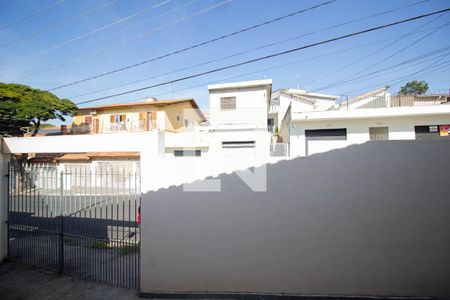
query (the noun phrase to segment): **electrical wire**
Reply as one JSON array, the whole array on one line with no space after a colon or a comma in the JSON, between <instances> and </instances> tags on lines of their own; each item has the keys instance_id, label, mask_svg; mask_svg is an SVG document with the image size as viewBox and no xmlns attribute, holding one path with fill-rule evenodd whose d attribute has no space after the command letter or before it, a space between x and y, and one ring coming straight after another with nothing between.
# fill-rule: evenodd
<instances>
[{"instance_id":1,"label":"electrical wire","mask_svg":"<svg viewBox=\"0 0 450 300\"><path fill-rule=\"evenodd\" d=\"M65 41L51 47L47 49L34 54L30 56L30 58L38 56L52 51L60 48L67 45L79 40L97 33L116 25L146 13L162 6L171 2L173 0L164 0L143 9L137 12L109 23L98 28L85 33Z\"/></svg>"},{"instance_id":2,"label":"electrical wire","mask_svg":"<svg viewBox=\"0 0 450 300\"><path fill-rule=\"evenodd\" d=\"M20 18L7 24L0 27L0 31L2 31L7 28L17 24L31 18L44 12L58 5L63 3L66 0L59 0L49 5L37 10L30 14Z\"/></svg>"},{"instance_id":3,"label":"electrical wire","mask_svg":"<svg viewBox=\"0 0 450 300\"><path fill-rule=\"evenodd\" d=\"M56 90L64 87L71 86L77 84L109 75L136 67L158 60L171 56L194 49L205 45L237 35L264 26L274 23L299 14L324 6L325 6L337 1L338 0L330 0L317 5L316 5L290 13L286 15L269 20L258 24L235 31L212 39L190 46L168 53L134 64L123 67L104 73L96 75L73 82L60 86L53 88L48 91Z\"/></svg>"},{"instance_id":4,"label":"electrical wire","mask_svg":"<svg viewBox=\"0 0 450 300\"><path fill-rule=\"evenodd\" d=\"M349 79L368 70L385 62L391 58L410 48L438 31L443 28L449 25L450 21L438 27L431 32L419 38L413 42L398 50L393 53L387 57L377 61L369 66L362 69L340 80L339 82L335 83L328 84L324 86L311 90L314 91L318 91L328 89L337 85L341 83L345 83ZM443 16L444 14L438 16L432 20L413 30L413 32L420 28L421 28L436 20L438 18Z\"/></svg>"},{"instance_id":5,"label":"electrical wire","mask_svg":"<svg viewBox=\"0 0 450 300\"><path fill-rule=\"evenodd\" d=\"M234 64L186 76L172 80L159 83L119 93L114 94L107 96L81 102L76 104L84 104L132 93L153 88L198 77L237 67L272 58L277 57L291 53L329 43L359 35L379 30L390 27L409 22L445 12L450 11L450 7L442 10L436 11L430 13L424 14L390 23L374 27L340 36L299 47L275 53Z\"/></svg>"},{"instance_id":6,"label":"electrical wire","mask_svg":"<svg viewBox=\"0 0 450 300\"><path fill-rule=\"evenodd\" d=\"M103 4L92 9L86 11L74 16L49 26L34 32L28 34L17 38L13 40L0 45L0 47L5 47L18 42L29 38L50 30L59 27L59 26L75 20L92 13L105 8L121 0L113 0L111 1Z\"/></svg>"},{"instance_id":7,"label":"electrical wire","mask_svg":"<svg viewBox=\"0 0 450 300\"><path fill-rule=\"evenodd\" d=\"M239 52L229 55L185 67L144 78L136 80L126 82L119 85L116 85L77 95L66 98L72 99L81 97L122 87L146 81L151 80L165 76L174 74L182 71L186 71L195 68L238 56L244 54L248 53L265 48L269 45L271 46L278 45L282 43L287 40L284 40L277 43L271 43L267 45L262 46ZM364 44L359 46L352 47L341 50L335 51L325 54L316 56L311 58L312 59L318 58L346 51L363 47L369 45L377 44L381 42L401 39L405 34L394 37ZM301 62L311 60L309 59L302 59ZM292 62L290 63L294 64L297 62ZM422 32L428 30L423 30Z\"/></svg>"},{"instance_id":8,"label":"electrical wire","mask_svg":"<svg viewBox=\"0 0 450 300\"><path fill-rule=\"evenodd\" d=\"M108 45L107 47L100 48L84 54L80 55L68 60L55 65L24 76L19 78L24 78L36 75L37 74L41 74L44 72L55 69L68 64L79 60L92 55L114 48L123 44L127 44L132 41L149 35L158 32L182 22L186 21L198 15L203 14L211 10L215 9L228 3L234 0L225 0L221 2L207 7L203 9L197 11L187 16L185 16L176 20L145 32L133 37L115 44Z\"/></svg>"}]
</instances>

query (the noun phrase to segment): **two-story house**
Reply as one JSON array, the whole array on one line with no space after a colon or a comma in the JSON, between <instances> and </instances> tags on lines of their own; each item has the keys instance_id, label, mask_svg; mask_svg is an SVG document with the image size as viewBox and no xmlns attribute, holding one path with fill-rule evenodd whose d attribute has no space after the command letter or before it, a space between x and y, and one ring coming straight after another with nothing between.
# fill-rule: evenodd
<instances>
[{"instance_id":1,"label":"two-story house","mask_svg":"<svg viewBox=\"0 0 450 300\"><path fill-rule=\"evenodd\" d=\"M150 98L143 102L104 105L80 108L77 115L73 119L73 123L71 132L75 134L82 133L92 133L94 134L122 132L160 130L174 132L182 132L188 127L200 124L207 120L199 108L194 99L159 100L154 98Z\"/></svg>"}]
</instances>

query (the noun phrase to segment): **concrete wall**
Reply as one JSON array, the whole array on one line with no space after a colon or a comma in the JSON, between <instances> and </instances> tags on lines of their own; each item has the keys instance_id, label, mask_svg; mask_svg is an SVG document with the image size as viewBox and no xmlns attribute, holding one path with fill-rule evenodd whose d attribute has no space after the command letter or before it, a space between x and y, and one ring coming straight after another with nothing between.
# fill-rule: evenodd
<instances>
[{"instance_id":1,"label":"concrete wall","mask_svg":"<svg viewBox=\"0 0 450 300\"><path fill-rule=\"evenodd\" d=\"M365 143L370 140L369 127L388 127L390 140L415 140L414 126L423 125L427 125L446 124L450 123L450 114L445 115L389 117L370 118L364 119L334 120L296 121L291 123L290 134L290 152L291 156L305 156L306 152L305 141L305 130L310 129L322 129L347 128L347 140L343 141L339 140L335 141L315 141L313 145L309 144L308 154L320 153L331 150L345 147L349 145Z\"/></svg>"},{"instance_id":2,"label":"concrete wall","mask_svg":"<svg viewBox=\"0 0 450 300\"><path fill-rule=\"evenodd\" d=\"M381 296L450 297L450 218L449 161L450 141L396 141L392 142L371 142L304 158L285 161L267 167L267 192L253 192L235 175L220 175L222 192L183 192L182 186L145 194L142 200L142 223L141 288L144 293L176 292L181 293L275 293L329 295L374 295Z\"/></svg>"}]
</instances>

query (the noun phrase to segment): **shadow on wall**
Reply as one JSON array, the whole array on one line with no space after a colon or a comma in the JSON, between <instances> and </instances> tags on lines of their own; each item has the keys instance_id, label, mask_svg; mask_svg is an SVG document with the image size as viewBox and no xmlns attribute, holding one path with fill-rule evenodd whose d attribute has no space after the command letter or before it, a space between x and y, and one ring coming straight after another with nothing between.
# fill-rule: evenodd
<instances>
[{"instance_id":1,"label":"shadow on wall","mask_svg":"<svg viewBox=\"0 0 450 300\"><path fill-rule=\"evenodd\" d=\"M312 295L450 297L450 216L449 141L391 141L387 142L370 142L308 157L284 161L267 166L267 192L252 192L236 174L220 176L222 192L184 192L181 186L144 194L142 201L142 222L141 289L144 295L164 293L222 293Z\"/></svg>"}]
</instances>

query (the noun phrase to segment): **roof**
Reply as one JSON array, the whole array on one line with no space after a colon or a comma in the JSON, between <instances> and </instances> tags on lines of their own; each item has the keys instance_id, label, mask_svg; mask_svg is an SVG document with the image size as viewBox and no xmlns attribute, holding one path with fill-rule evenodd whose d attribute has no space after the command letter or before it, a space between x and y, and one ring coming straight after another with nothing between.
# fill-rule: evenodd
<instances>
[{"instance_id":1,"label":"roof","mask_svg":"<svg viewBox=\"0 0 450 300\"><path fill-rule=\"evenodd\" d=\"M87 153L68 153L61 156L55 158L56 161L89 161L93 159L140 159L140 152L89 152Z\"/></svg>"},{"instance_id":2,"label":"roof","mask_svg":"<svg viewBox=\"0 0 450 300\"><path fill-rule=\"evenodd\" d=\"M205 117L194 99L190 98L184 98L180 99L158 100L139 102L134 102L115 104L100 105L98 106L83 107L78 109L80 111L87 111L100 109L119 108L131 107L142 106L162 106L176 104L185 102L189 102L192 106L196 110L203 121L207 121Z\"/></svg>"},{"instance_id":3,"label":"roof","mask_svg":"<svg viewBox=\"0 0 450 300\"><path fill-rule=\"evenodd\" d=\"M277 92L282 93L290 95L299 96L307 96L319 98L323 98L326 100L330 100L334 101L334 100L339 98L339 96L324 94L317 93L313 93L303 90L299 89L287 88L285 89L281 89L275 92Z\"/></svg>"},{"instance_id":4,"label":"roof","mask_svg":"<svg viewBox=\"0 0 450 300\"><path fill-rule=\"evenodd\" d=\"M345 101L343 102L347 102L349 104L355 103L364 99L365 99L376 96L376 95L387 92L388 86L384 86L384 87L379 88L361 95L355 97Z\"/></svg>"},{"instance_id":5,"label":"roof","mask_svg":"<svg viewBox=\"0 0 450 300\"><path fill-rule=\"evenodd\" d=\"M262 80L247 81L228 83L220 84L216 84L208 85L208 90L232 89L239 88L257 87L262 86L272 86L272 80L270 79L266 79Z\"/></svg>"},{"instance_id":6,"label":"roof","mask_svg":"<svg viewBox=\"0 0 450 300\"><path fill-rule=\"evenodd\" d=\"M48 127L40 128L36 136L43 136L62 135L63 133L61 127L62 126L50 126L52 127ZM62 125L66 126L66 131L69 132L70 132L71 129L71 125ZM31 131L24 134L24 136L32 136L32 129Z\"/></svg>"},{"instance_id":7,"label":"roof","mask_svg":"<svg viewBox=\"0 0 450 300\"><path fill-rule=\"evenodd\" d=\"M75 161L80 161L89 162L94 159L140 159L140 153L138 152L89 152L85 153L38 153L27 161L34 163L52 163L66 161L66 162Z\"/></svg>"},{"instance_id":8,"label":"roof","mask_svg":"<svg viewBox=\"0 0 450 300\"><path fill-rule=\"evenodd\" d=\"M441 115L450 116L450 106L444 105L438 105L434 106L418 106L396 107L373 108L345 110L323 111L308 112L294 113L291 122L306 121L336 120L351 119L362 119L379 118L402 117L418 116Z\"/></svg>"}]
</instances>

